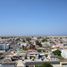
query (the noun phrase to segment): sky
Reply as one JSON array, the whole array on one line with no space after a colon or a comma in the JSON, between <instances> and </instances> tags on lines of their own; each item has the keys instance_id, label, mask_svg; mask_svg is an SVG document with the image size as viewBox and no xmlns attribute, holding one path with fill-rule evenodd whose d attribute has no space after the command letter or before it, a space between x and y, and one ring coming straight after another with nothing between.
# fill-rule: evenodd
<instances>
[{"instance_id":1,"label":"sky","mask_svg":"<svg viewBox=\"0 0 67 67\"><path fill-rule=\"evenodd\" d=\"M67 35L67 0L0 0L0 35Z\"/></svg>"}]
</instances>

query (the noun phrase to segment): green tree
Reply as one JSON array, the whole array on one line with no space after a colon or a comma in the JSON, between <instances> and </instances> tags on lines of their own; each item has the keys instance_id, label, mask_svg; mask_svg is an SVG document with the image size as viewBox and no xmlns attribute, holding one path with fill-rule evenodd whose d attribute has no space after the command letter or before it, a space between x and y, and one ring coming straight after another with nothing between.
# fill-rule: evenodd
<instances>
[{"instance_id":1,"label":"green tree","mask_svg":"<svg viewBox=\"0 0 67 67\"><path fill-rule=\"evenodd\" d=\"M61 58L61 51L57 49L58 50L53 51L53 54L57 56L60 56Z\"/></svg>"},{"instance_id":2,"label":"green tree","mask_svg":"<svg viewBox=\"0 0 67 67\"><path fill-rule=\"evenodd\" d=\"M36 51L41 52L41 50L39 49Z\"/></svg>"},{"instance_id":3,"label":"green tree","mask_svg":"<svg viewBox=\"0 0 67 67\"><path fill-rule=\"evenodd\" d=\"M37 39L36 44L37 45L40 47L42 47L41 41L40 43Z\"/></svg>"},{"instance_id":4,"label":"green tree","mask_svg":"<svg viewBox=\"0 0 67 67\"><path fill-rule=\"evenodd\" d=\"M46 37L45 39L42 40L42 42L47 42L48 41Z\"/></svg>"},{"instance_id":5,"label":"green tree","mask_svg":"<svg viewBox=\"0 0 67 67\"><path fill-rule=\"evenodd\" d=\"M35 67L53 67L51 63L47 62L44 63L40 65L35 65Z\"/></svg>"}]
</instances>

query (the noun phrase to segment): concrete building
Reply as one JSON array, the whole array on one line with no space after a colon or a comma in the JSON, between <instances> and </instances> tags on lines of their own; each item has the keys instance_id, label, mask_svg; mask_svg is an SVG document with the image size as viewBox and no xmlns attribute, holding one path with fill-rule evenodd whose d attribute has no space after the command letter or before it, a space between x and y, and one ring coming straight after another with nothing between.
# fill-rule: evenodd
<instances>
[{"instance_id":1,"label":"concrete building","mask_svg":"<svg viewBox=\"0 0 67 67\"><path fill-rule=\"evenodd\" d=\"M0 51L5 51L9 49L9 44L0 44Z\"/></svg>"},{"instance_id":2,"label":"concrete building","mask_svg":"<svg viewBox=\"0 0 67 67\"><path fill-rule=\"evenodd\" d=\"M63 58L67 59L67 49L62 49L61 52L61 54Z\"/></svg>"}]
</instances>

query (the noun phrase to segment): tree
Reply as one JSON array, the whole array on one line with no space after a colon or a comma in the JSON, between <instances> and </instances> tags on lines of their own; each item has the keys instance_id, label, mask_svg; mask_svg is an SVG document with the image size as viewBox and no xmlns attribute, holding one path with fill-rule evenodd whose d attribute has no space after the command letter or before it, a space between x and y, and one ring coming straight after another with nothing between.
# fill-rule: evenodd
<instances>
[{"instance_id":1,"label":"tree","mask_svg":"<svg viewBox=\"0 0 67 67\"><path fill-rule=\"evenodd\" d=\"M26 41L30 42L29 41L32 39L30 37L26 37Z\"/></svg>"},{"instance_id":2,"label":"tree","mask_svg":"<svg viewBox=\"0 0 67 67\"><path fill-rule=\"evenodd\" d=\"M61 58L61 51L57 49L58 50L53 51L53 54L57 56L60 56Z\"/></svg>"},{"instance_id":3,"label":"tree","mask_svg":"<svg viewBox=\"0 0 67 67\"><path fill-rule=\"evenodd\" d=\"M42 47L42 45L37 39L36 44L37 45L40 47Z\"/></svg>"},{"instance_id":4,"label":"tree","mask_svg":"<svg viewBox=\"0 0 67 67\"><path fill-rule=\"evenodd\" d=\"M46 62L42 64L42 67L54 67L50 64L52 63Z\"/></svg>"},{"instance_id":5,"label":"tree","mask_svg":"<svg viewBox=\"0 0 67 67\"><path fill-rule=\"evenodd\" d=\"M45 37L42 41L43 42L48 42L49 37Z\"/></svg>"},{"instance_id":6,"label":"tree","mask_svg":"<svg viewBox=\"0 0 67 67\"><path fill-rule=\"evenodd\" d=\"M39 49L36 51L41 52L41 50Z\"/></svg>"},{"instance_id":7,"label":"tree","mask_svg":"<svg viewBox=\"0 0 67 67\"><path fill-rule=\"evenodd\" d=\"M43 42L47 42L47 39L46 38L41 41Z\"/></svg>"},{"instance_id":8,"label":"tree","mask_svg":"<svg viewBox=\"0 0 67 67\"><path fill-rule=\"evenodd\" d=\"M44 63L40 65L35 65L35 67L53 67L51 63L47 62Z\"/></svg>"},{"instance_id":9,"label":"tree","mask_svg":"<svg viewBox=\"0 0 67 67\"><path fill-rule=\"evenodd\" d=\"M45 57L48 57L48 54L45 54Z\"/></svg>"}]
</instances>

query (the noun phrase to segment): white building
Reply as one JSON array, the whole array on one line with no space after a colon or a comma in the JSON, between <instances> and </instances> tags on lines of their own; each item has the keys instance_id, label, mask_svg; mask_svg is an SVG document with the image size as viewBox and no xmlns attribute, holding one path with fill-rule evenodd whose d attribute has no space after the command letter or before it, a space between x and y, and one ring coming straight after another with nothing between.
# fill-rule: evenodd
<instances>
[{"instance_id":1,"label":"white building","mask_svg":"<svg viewBox=\"0 0 67 67\"><path fill-rule=\"evenodd\" d=\"M67 49L62 49L61 51L62 53L61 52L62 57L67 59Z\"/></svg>"},{"instance_id":2,"label":"white building","mask_svg":"<svg viewBox=\"0 0 67 67\"><path fill-rule=\"evenodd\" d=\"M9 44L0 44L0 50L8 50L9 48Z\"/></svg>"}]
</instances>

